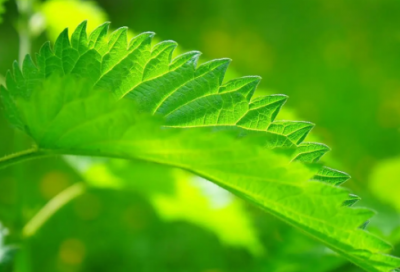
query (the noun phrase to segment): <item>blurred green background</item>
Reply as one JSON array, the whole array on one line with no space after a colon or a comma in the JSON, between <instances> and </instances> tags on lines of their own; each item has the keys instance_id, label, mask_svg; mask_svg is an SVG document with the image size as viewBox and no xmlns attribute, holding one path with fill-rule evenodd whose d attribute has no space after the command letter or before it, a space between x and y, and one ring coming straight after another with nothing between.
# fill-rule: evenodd
<instances>
[{"instance_id":1,"label":"blurred green background","mask_svg":"<svg viewBox=\"0 0 400 272\"><path fill-rule=\"evenodd\" d=\"M279 117L310 121L317 124L310 138L327 144L333 149L325 159L331 166L347 172L354 178L345 185L363 198L360 204L375 208L379 213L370 223L369 230L388 238L395 246L395 253L400 254L400 4L398 0L245 0L143 0L54 1L7 0L0 30L0 83L14 60L18 59L20 50L19 33L27 25L32 44L31 52L37 52L44 41L55 40L57 34L66 27L74 27L86 18L92 28L109 19L113 28L127 26L135 33L154 31L159 39L173 39L179 43L181 51L198 50L203 52L203 60L225 57L233 59L229 72L236 75L259 75L263 77L259 92L288 94L290 99ZM0 221L6 232L0 252L0 271L197 271L201 272L250 271L286 272L297 271L360 271L328 249L264 213L205 181L181 171L134 162L80 158L59 158L26 163L0 172ZM79 184L80 194L51 217L32 238L21 244L17 232L32 219L51 200L55 206L65 192ZM0 156L21 149L30 142L9 127L0 111ZM31 5L28 18L21 15L26 4Z\"/></svg>"}]
</instances>

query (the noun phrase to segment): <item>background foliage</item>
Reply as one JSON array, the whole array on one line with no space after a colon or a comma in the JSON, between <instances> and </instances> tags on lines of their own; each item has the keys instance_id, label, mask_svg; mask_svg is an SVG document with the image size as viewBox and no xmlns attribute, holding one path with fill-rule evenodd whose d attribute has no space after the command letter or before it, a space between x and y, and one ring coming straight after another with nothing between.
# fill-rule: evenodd
<instances>
[{"instance_id":1,"label":"background foliage","mask_svg":"<svg viewBox=\"0 0 400 272\"><path fill-rule=\"evenodd\" d=\"M238 75L257 74L262 76L262 92L287 94L290 98L288 107L297 110L284 112L288 118L311 121L317 124L313 134L334 149L326 159L334 166L351 174L354 178L346 185L363 198L362 204L376 207L379 213L370 224L369 229L387 237L395 245L400 242L399 189L400 114L399 47L400 43L399 20L400 4L394 0L373 1L345 0L332 1L302 0L241 1L237 0L173 1L154 0L148 1L100 0L96 2L80 1L47 1L33 5L34 15L31 19L32 51L36 52L45 39L53 39L65 26L75 26L84 19L89 19L89 26L94 27L109 18L114 26L127 25L136 32L151 30L159 34L160 38L177 40L184 49L201 49L205 59L229 57L234 60L232 64ZM7 260L20 251L12 245L19 238L13 236L13 230L23 225L52 198L74 183L93 180L93 176L102 176L103 186L93 186L57 213L25 247L31 248L31 256L17 254L21 271L127 271L135 268L143 271L360 271L329 250L253 207L246 204L216 187L204 187L204 183L184 173L164 173L162 169L157 173L163 177L174 176L169 183L158 184L156 175L154 183L121 185L118 189L107 186L127 168L126 162L67 159L58 158L32 162L0 171L0 219L10 233L7 244L1 252L4 270L8 271ZM4 21L0 28L0 80L19 53L18 25L21 21L15 2L10 0L5 5ZM0 154L6 154L21 148L26 140L8 127L0 113L1 141ZM140 172L134 177L128 177L122 180L140 180ZM22 267L30 260L30 268Z\"/></svg>"}]
</instances>

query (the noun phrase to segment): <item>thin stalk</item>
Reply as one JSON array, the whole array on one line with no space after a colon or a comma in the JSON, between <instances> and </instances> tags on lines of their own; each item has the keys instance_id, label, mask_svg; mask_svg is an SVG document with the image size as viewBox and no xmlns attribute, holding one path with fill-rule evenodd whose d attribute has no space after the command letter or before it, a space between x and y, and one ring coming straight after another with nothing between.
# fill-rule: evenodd
<instances>
[{"instance_id":1,"label":"thin stalk","mask_svg":"<svg viewBox=\"0 0 400 272\"><path fill-rule=\"evenodd\" d=\"M58 211L72 200L81 195L85 192L86 186L82 183L76 183L69 187L50 200L25 226L22 231L22 237L27 238L34 235L52 216Z\"/></svg>"},{"instance_id":2,"label":"thin stalk","mask_svg":"<svg viewBox=\"0 0 400 272\"><path fill-rule=\"evenodd\" d=\"M54 155L56 155L57 154L49 151L38 149L37 147L33 147L33 148L12 154L0 158L0 169L1 169L24 162L29 160L46 157Z\"/></svg>"}]
</instances>

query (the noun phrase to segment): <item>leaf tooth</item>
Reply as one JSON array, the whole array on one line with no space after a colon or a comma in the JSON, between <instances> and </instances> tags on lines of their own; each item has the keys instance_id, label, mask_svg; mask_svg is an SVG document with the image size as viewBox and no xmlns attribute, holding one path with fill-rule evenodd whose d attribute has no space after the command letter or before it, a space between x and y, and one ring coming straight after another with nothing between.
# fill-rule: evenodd
<instances>
[{"instance_id":1,"label":"leaf tooth","mask_svg":"<svg viewBox=\"0 0 400 272\"><path fill-rule=\"evenodd\" d=\"M109 39L108 43L109 49L110 50L115 47L117 46L126 50L128 41L127 40L127 34L128 28L126 27L120 27L111 33Z\"/></svg>"},{"instance_id":2,"label":"leaf tooth","mask_svg":"<svg viewBox=\"0 0 400 272\"><path fill-rule=\"evenodd\" d=\"M153 32L144 32L132 38L129 44L129 52L130 52L136 49L140 46L144 44L146 44L150 46L152 39L155 35L155 33Z\"/></svg>"},{"instance_id":3,"label":"leaf tooth","mask_svg":"<svg viewBox=\"0 0 400 272\"><path fill-rule=\"evenodd\" d=\"M26 55L23 62L22 69L23 76L27 79L37 75L38 71L38 69L36 65L34 63L31 56L30 55Z\"/></svg>"},{"instance_id":4,"label":"leaf tooth","mask_svg":"<svg viewBox=\"0 0 400 272\"><path fill-rule=\"evenodd\" d=\"M285 95L271 95L258 98L252 101L249 106L249 110L246 115L241 118L237 124L239 126L251 129L259 130L263 131L267 129L274 120L279 111L284 103L286 102L288 97Z\"/></svg>"},{"instance_id":5,"label":"leaf tooth","mask_svg":"<svg viewBox=\"0 0 400 272\"><path fill-rule=\"evenodd\" d=\"M70 47L70 45L68 33L68 28L65 28L58 37L54 45L54 52L57 57L62 58L63 56L63 51L68 48Z\"/></svg>"},{"instance_id":6,"label":"leaf tooth","mask_svg":"<svg viewBox=\"0 0 400 272\"><path fill-rule=\"evenodd\" d=\"M44 75L40 73L37 67L34 63L30 55L26 55L26 56L23 62L22 69L22 73L26 83L25 82L26 90L26 96L29 97L32 92L41 81L44 77Z\"/></svg>"},{"instance_id":7,"label":"leaf tooth","mask_svg":"<svg viewBox=\"0 0 400 272\"><path fill-rule=\"evenodd\" d=\"M348 199L347 199L343 202L343 206L351 207L352 206L358 202L358 201L362 199L358 196L354 194L349 194Z\"/></svg>"},{"instance_id":8,"label":"leaf tooth","mask_svg":"<svg viewBox=\"0 0 400 272\"><path fill-rule=\"evenodd\" d=\"M50 41L43 44L43 45L40 49L39 53L37 56L37 63L39 70L42 75L46 75L46 66L47 68L46 61L51 57L55 55L51 49Z\"/></svg>"},{"instance_id":9,"label":"leaf tooth","mask_svg":"<svg viewBox=\"0 0 400 272\"><path fill-rule=\"evenodd\" d=\"M330 148L324 144L318 143L303 143L298 146L297 151L296 149L297 154L293 160L294 161L299 161L307 163L311 163L316 162L327 152L331 149Z\"/></svg>"},{"instance_id":10,"label":"leaf tooth","mask_svg":"<svg viewBox=\"0 0 400 272\"><path fill-rule=\"evenodd\" d=\"M377 213L372 210L367 208L358 207L354 208L344 207L342 208L346 209L343 214L342 213L343 219L341 220L346 220L345 225L350 229L355 229L360 228L376 214Z\"/></svg>"},{"instance_id":11,"label":"leaf tooth","mask_svg":"<svg viewBox=\"0 0 400 272\"><path fill-rule=\"evenodd\" d=\"M19 63L16 61L14 61L13 64L13 74L15 79L17 83L20 82L24 81L24 78L21 70L19 66Z\"/></svg>"},{"instance_id":12,"label":"leaf tooth","mask_svg":"<svg viewBox=\"0 0 400 272\"><path fill-rule=\"evenodd\" d=\"M222 86L219 89L219 93L234 92L239 92L245 96L248 100L249 102L258 85L261 80L261 76L246 76L240 78L234 79L227 82Z\"/></svg>"},{"instance_id":13,"label":"leaf tooth","mask_svg":"<svg viewBox=\"0 0 400 272\"><path fill-rule=\"evenodd\" d=\"M105 36L108 32L109 26L110 26L110 22L105 22L99 26L94 30L93 30L89 36L89 45L90 47L94 47L94 46L99 39L100 38Z\"/></svg>"},{"instance_id":14,"label":"leaf tooth","mask_svg":"<svg viewBox=\"0 0 400 272\"><path fill-rule=\"evenodd\" d=\"M152 48L151 57L153 58L157 58L157 57L165 52L172 54L174 49L176 48L178 44L175 41L171 40L167 40L158 43Z\"/></svg>"},{"instance_id":15,"label":"leaf tooth","mask_svg":"<svg viewBox=\"0 0 400 272\"><path fill-rule=\"evenodd\" d=\"M102 59L101 76L96 83L97 87L113 90L118 97L123 97L133 91L142 81L144 70L146 65L150 58L150 50L151 40L154 35L153 31L152 32L143 33L131 39L128 50L122 55L116 58L114 54L111 58L110 54L106 54ZM122 74L124 78L121 78Z\"/></svg>"},{"instance_id":16,"label":"leaf tooth","mask_svg":"<svg viewBox=\"0 0 400 272\"><path fill-rule=\"evenodd\" d=\"M18 92L17 84L15 78L13 74L9 69L6 73L6 84L7 88L11 95L16 95Z\"/></svg>"},{"instance_id":17,"label":"leaf tooth","mask_svg":"<svg viewBox=\"0 0 400 272\"><path fill-rule=\"evenodd\" d=\"M400 266L400 258L388 255L387 255L383 252L386 252L393 249L393 246L391 244L377 236L373 234L361 229L362 224L364 224L360 222L360 226L356 226L356 232L361 233L359 232L363 233L363 241L360 242L365 245L370 245L368 250L371 252L371 251L375 252L375 254L371 256L372 255L369 256L375 259L377 258L381 260L378 262L382 262L382 257L386 258L387 256L388 258L389 259L385 259L385 266L387 269L388 265L390 265L395 263L398 264L394 267ZM354 254L358 255L359 251L365 258L365 251L367 250L357 250ZM374 271L393 271L391 270L371 270Z\"/></svg>"},{"instance_id":18,"label":"leaf tooth","mask_svg":"<svg viewBox=\"0 0 400 272\"><path fill-rule=\"evenodd\" d=\"M365 221L363 224L361 224L359 228L363 230L366 230L370 222L370 220Z\"/></svg>"},{"instance_id":19,"label":"leaf tooth","mask_svg":"<svg viewBox=\"0 0 400 272\"><path fill-rule=\"evenodd\" d=\"M39 53L35 53L36 62L36 66L38 70L38 74L39 72L40 74L44 79L45 75L45 74L42 68L44 66L39 62L43 61L40 59L40 57Z\"/></svg>"},{"instance_id":20,"label":"leaf tooth","mask_svg":"<svg viewBox=\"0 0 400 272\"><path fill-rule=\"evenodd\" d=\"M288 98L288 96L283 94L275 94L271 95L258 97L252 100L250 106L251 109L257 109L266 106L276 103L279 103L283 105L287 100Z\"/></svg>"},{"instance_id":21,"label":"leaf tooth","mask_svg":"<svg viewBox=\"0 0 400 272\"><path fill-rule=\"evenodd\" d=\"M97 81L101 74L101 62L102 58L100 54L95 50L94 49L90 49L81 56L80 57L73 68L70 73L75 75L79 77L80 78L85 78L89 81L87 82L92 82L93 84Z\"/></svg>"},{"instance_id":22,"label":"leaf tooth","mask_svg":"<svg viewBox=\"0 0 400 272\"><path fill-rule=\"evenodd\" d=\"M20 117L19 109L16 106L13 100L12 95L3 85L0 85L0 98L1 98L4 109L7 113L6 117L11 124L17 128L23 131L26 127L24 123Z\"/></svg>"},{"instance_id":23,"label":"leaf tooth","mask_svg":"<svg viewBox=\"0 0 400 272\"><path fill-rule=\"evenodd\" d=\"M171 93L160 102L155 111L155 113L165 116L185 105L204 96L213 94L217 94L227 67L230 61L229 59L218 59L200 65L195 72L195 77L178 88ZM202 73L198 74L199 69Z\"/></svg>"},{"instance_id":24,"label":"leaf tooth","mask_svg":"<svg viewBox=\"0 0 400 272\"><path fill-rule=\"evenodd\" d=\"M197 61L201 53L197 51L193 51L181 55L174 59L167 72L149 81L142 82L129 91L130 92L126 95L139 102L140 107L154 113L167 97L173 94L176 90L183 86L192 80Z\"/></svg>"},{"instance_id":25,"label":"leaf tooth","mask_svg":"<svg viewBox=\"0 0 400 272\"><path fill-rule=\"evenodd\" d=\"M199 66L195 72L195 77L199 77L211 71L214 71L216 76L218 76L218 80L220 85L222 84L224 77L225 74L228 67L232 60L228 58L223 58L219 59L213 60L203 63L203 64Z\"/></svg>"},{"instance_id":26,"label":"leaf tooth","mask_svg":"<svg viewBox=\"0 0 400 272\"><path fill-rule=\"evenodd\" d=\"M277 108L276 109L273 113L271 117L271 122L273 122L277 116L280 111L282 107L286 102L288 100L288 96L281 94L277 94L275 95L271 95L270 98L274 98L275 102L272 104L276 104Z\"/></svg>"},{"instance_id":27,"label":"leaf tooth","mask_svg":"<svg viewBox=\"0 0 400 272\"><path fill-rule=\"evenodd\" d=\"M48 41L44 43L42 47L41 47L39 52L39 56L44 58L48 58L54 55L54 53L52 49L51 48L51 43Z\"/></svg>"},{"instance_id":28,"label":"leaf tooth","mask_svg":"<svg viewBox=\"0 0 400 272\"><path fill-rule=\"evenodd\" d=\"M310 122L300 121L276 121L272 123L271 123L267 130L269 132L280 134L285 136L296 145L301 143L307 136L312 129L313 129L315 125L314 124Z\"/></svg>"},{"instance_id":29,"label":"leaf tooth","mask_svg":"<svg viewBox=\"0 0 400 272\"><path fill-rule=\"evenodd\" d=\"M188 103L176 108L176 109L165 116L167 125L172 126L204 126L225 125L232 126L248 111L248 102L242 94L238 91L233 91L220 94L220 93L205 96L195 99Z\"/></svg>"},{"instance_id":30,"label":"leaf tooth","mask_svg":"<svg viewBox=\"0 0 400 272\"><path fill-rule=\"evenodd\" d=\"M173 52L177 46L177 43L174 41L169 40L158 43L154 46L151 53L151 58L147 63L144 71L142 80L145 81L164 74L168 72Z\"/></svg>"},{"instance_id":31,"label":"leaf tooth","mask_svg":"<svg viewBox=\"0 0 400 272\"><path fill-rule=\"evenodd\" d=\"M322 167L318 173L313 177L313 180L317 180L318 181L328 183L337 186L342 184L351 178L347 173L334 169L332 169L328 167Z\"/></svg>"},{"instance_id":32,"label":"leaf tooth","mask_svg":"<svg viewBox=\"0 0 400 272\"><path fill-rule=\"evenodd\" d=\"M123 27L114 31L110 36L108 43L108 52L104 56L102 62L102 74L103 74L109 71L113 68L125 58L127 57L128 53L127 49L128 49L127 27Z\"/></svg>"},{"instance_id":33,"label":"leaf tooth","mask_svg":"<svg viewBox=\"0 0 400 272\"><path fill-rule=\"evenodd\" d=\"M185 53L178 56L173 60L169 67L169 69L170 71L175 70L181 67L186 64L193 64L193 67L196 67L197 65L198 60L202 53L199 51L191 51L186 53Z\"/></svg>"},{"instance_id":34,"label":"leaf tooth","mask_svg":"<svg viewBox=\"0 0 400 272\"><path fill-rule=\"evenodd\" d=\"M102 56L107 53L108 49L107 35L110 23L111 22L105 22L105 23L96 28L89 36L89 48L93 48L101 54Z\"/></svg>"},{"instance_id":35,"label":"leaf tooth","mask_svg":"<svg viewBox=\"0 0 400 272\"><path fill-rule=\"evenodd\" d=\"M87 29L87 19L80 24L78 26L73 33L71 37L71 46L79 52L79 54L82 54L88 50L88 41L86 29Z\"/></svg>"},{"instance_id":36,"label":"leaf tooth","mask_svg":"<svg viewBox=\"0 0 400 272\"><path fill-rule=\"evenodd\" d=\"M21 70L17 61L14 61L13 64L12 72L12 76L8 72L8 76L6 78L7 85L10 89L14 97L15 96L21 96L25 98L29 97L28 96L28 92L26 86L26 81Z\"/></svg>"}]
</instances>

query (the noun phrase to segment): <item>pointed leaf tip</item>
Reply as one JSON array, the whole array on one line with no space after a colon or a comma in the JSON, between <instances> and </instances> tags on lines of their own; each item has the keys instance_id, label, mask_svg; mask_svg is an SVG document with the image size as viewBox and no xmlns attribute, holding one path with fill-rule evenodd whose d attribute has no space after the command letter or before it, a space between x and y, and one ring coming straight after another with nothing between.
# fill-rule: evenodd
<instances>
[{"instance_id":1,"label":"pointed leaf tip","mask_svg":"<svg viewBox=\"0 0 400 272\"><path fill-rule=\"evenodd\" d=\"M338 186L342 184L351 178L352 177L348 174L344 172L327 167L324 167L320 169L320 170L314 177L313 179L321 182L325 182L331 184L335 186Z\"/></svg>"},{"instance_id":2,"label":"pointed leaf tip","mask_svg":"<svg viewBox=\"0 0 400 272\"><path fill-rule=\"evenodd\" d=\"M192 51L185 53L178 56L173 59L171 64L170 65L170 71L174 70L186 64L192 64L194 68L196 67L198 60L200 57L202 53L199 51Z\"/></svg>"},{"instance_id":3,"label":"pointed leaf tip","mask_svg":"<svg viewBox=\"0 0 400 272\"><path fill-rule=\"evenodd\" d=\"M349 198L343 202L343 206L345 206L350 207L354 205L359 201L362 200L360 199L362 198L357 195L353 194L349 194Z\"/></svg>"},{"instance_id":4,"label":"pointed leaf tip","mask_svg":"<svg viewBox=\"0 0 400 272\"><path fill-rule=\"evenodd\" d=\"M315 125L313 123L304 121L275 121L268 127L268 131L274 133L275 133L286 136L292 142L297 145L304 141L304 140L312 129L313 129Z\"/></svg>"},{"instance_id":5,"label":"pointed leaf tip","mask_svg":"<svg viewBox=\"0 0 400 272\"><path fill-rule=\"evenodd\" d=\"M329 151L330 151L330 149L327 145L320 143L314 143L311 142L307 143L303 143L298 146L297 150L297 154L293 160L294 161L300 161L306 163L313 163L318 161L323 155Z\"/></svg>"},{"instance_id":6,"label":"pointed leaf tip","mask_svg":"<svg viewBox=\"0 0 400 272\"><path fill-rule=\"evenodd\" d=\"M132 38L130 42L128 47L130 52L136 49L140 44L145 43L149 45L150 45L151 42L153 37L155 36L155 33L153 32L144 32Z\"/></svg>"},{"instance_id":7,"label":"pointed leaf tip","mask_svg":"<svg viewBox=\"0 0 400 272\"><path fill-rule=\"evenodd\" d=\"M195 74L196 77L199 77L207 73L211 73L211 72L215 73L215 76L219 78L219 84L222 84L224 77L225 74L228 67L231 62L231 59L226 58L222 58L220 59L212 60L204 63L199 66L196 71Z\"/></svg>"}]
</instances>

